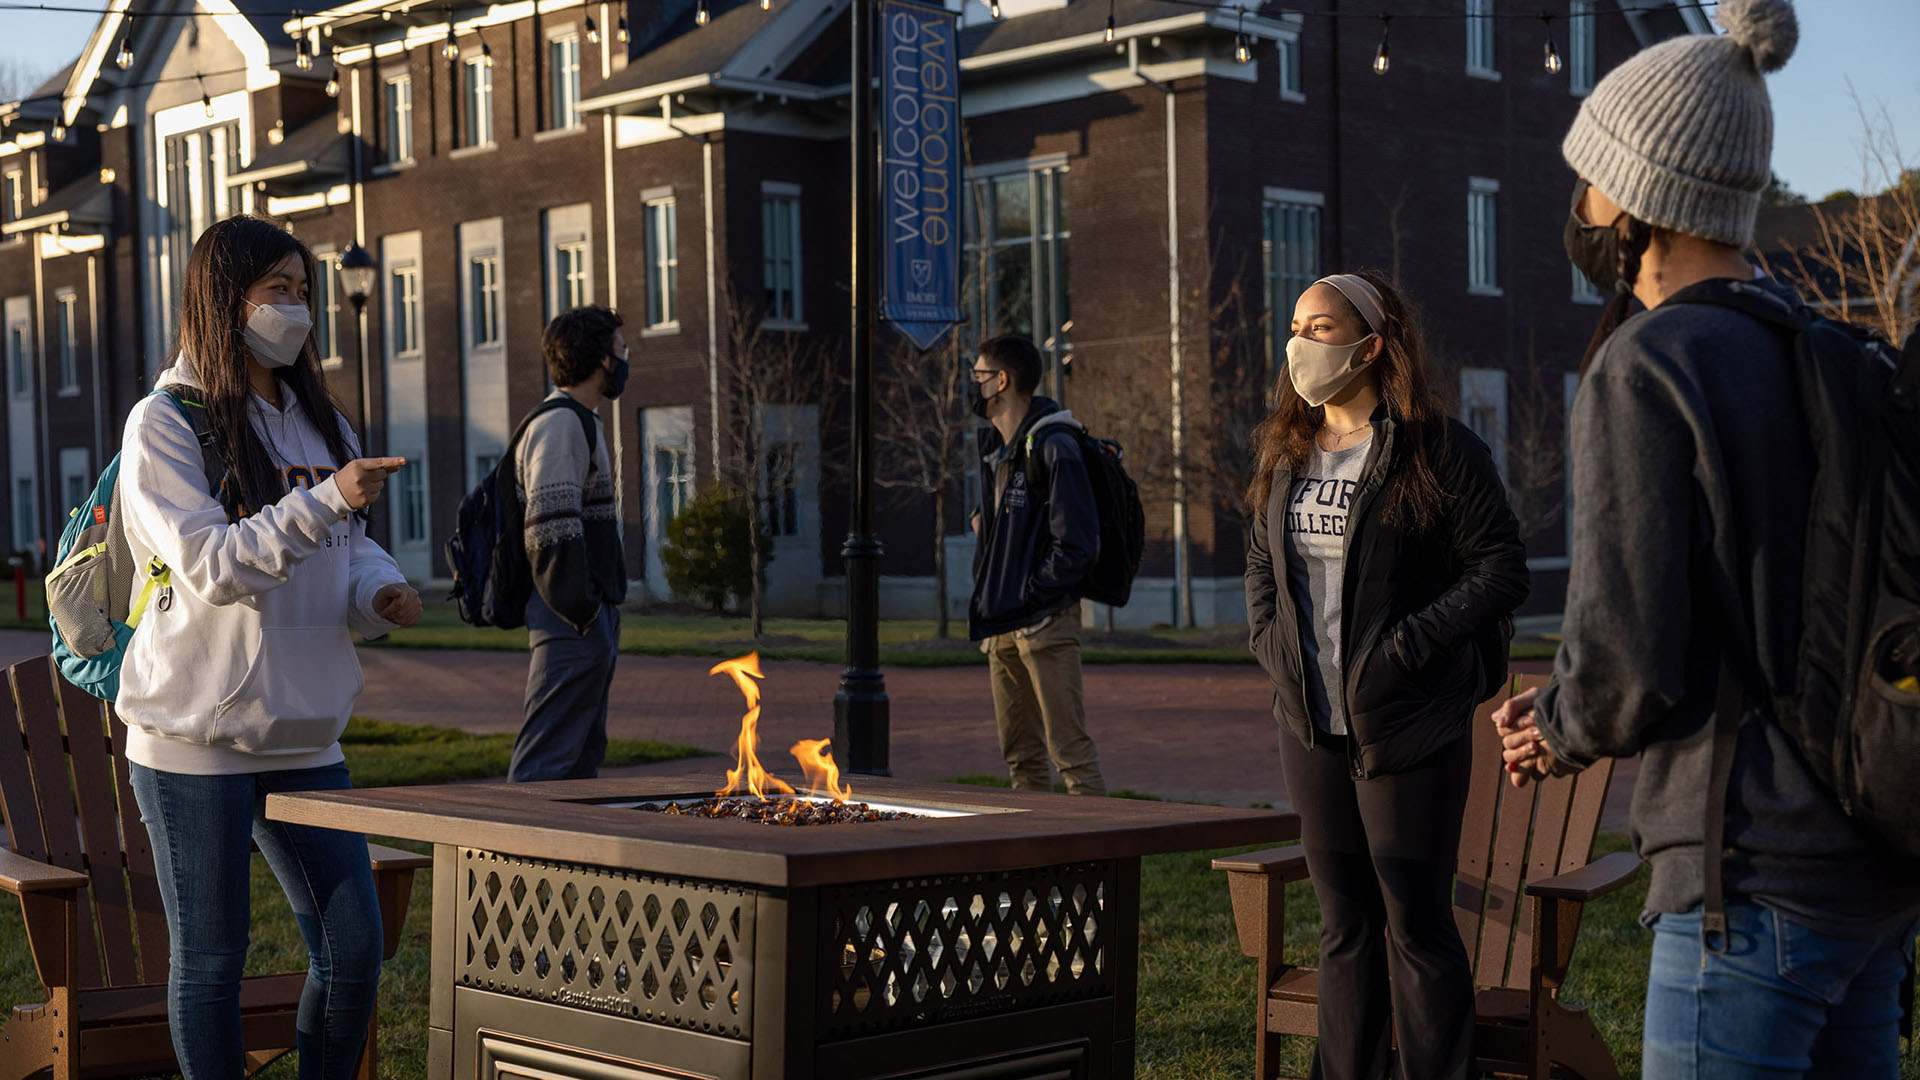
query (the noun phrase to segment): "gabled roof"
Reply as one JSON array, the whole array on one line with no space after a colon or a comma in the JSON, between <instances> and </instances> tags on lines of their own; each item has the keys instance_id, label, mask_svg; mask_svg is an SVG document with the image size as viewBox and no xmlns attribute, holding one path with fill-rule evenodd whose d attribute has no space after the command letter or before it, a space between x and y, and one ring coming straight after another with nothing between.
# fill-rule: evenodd
<instances>
[{"instance_id":1,"label":"gabled roof","mask_svg":"<svg viewBox=\"0 0 1920 1080\"><path fill-rule=\"evenodd\" d=\"M827 40L831 34L844 35L846 0L785 0L770 11L761 9L757 0L709 0L710 19L704 27L696 24L692 5L668 16L651 37L658 44L633 57L625 68L600 84L581 104L582 108L628 110L647 107L667 93L709 88L813 98L845 92L847 47Z\"/></svg>"},{"instance_id":2,"label":"gabled roof","mask_svg":"<svg viewBox=\"0 0 1920 1080\"><path fill-rule=\"evenodd\" d=\"M1108 13L1107 5L1080 0L1061 7L976 25L963 30L959 37L961 57L974 57L1032 47L1056 41L1103 33ZM1161 0L1114 0L1113 13L1118 27L1203 13L1193 5Z\"/></svg>"},{"instance_id":3,"label":"gabled roof","mask_svg":"<svg viewBox=\"0 0 1920 1080\"><path fill-rule=\"evenodd\" d=\"M87 176L52 193L48 199L28 211L28 216L0 225L0 233L8 236L36 231L58 225L67 225L69 232L90 233L111 223L111 205L112 185L102 184L96 176Z\"/></svg>"},{"instance_id":4,"label":"gabled roof","mask_svg":"<svg viewBox=\"0 0 1920 1080\"><path fill-rule=\"evenodd\" d=\"M279 144L264 147L244 171L234 173L229 178L229 183L251 183L266 182L292 186L346 175L349 165L349 136L339 132L339 116L328 110L285 137Z\"/></svg>"}]
</instances>

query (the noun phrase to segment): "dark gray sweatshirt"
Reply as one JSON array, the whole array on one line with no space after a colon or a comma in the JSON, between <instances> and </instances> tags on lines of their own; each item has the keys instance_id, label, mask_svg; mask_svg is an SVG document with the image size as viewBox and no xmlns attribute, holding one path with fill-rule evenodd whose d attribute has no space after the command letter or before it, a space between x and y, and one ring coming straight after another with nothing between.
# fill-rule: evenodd
<instances>
[{"instance_id":1,"label":"dark gray sweatshirt","mask_svg":"<svg viewBox=\"0 0 1920 1080\"><path fill-rule=\"evenodd\" d=\"M1548 744L1563 762L1583 766L1603 757L1644 756L1630 812L1633 842L1653 871L1647 913L1688 911L1702 900L1701 856L1712 727L1725 617L1743 620L1772 687L1790 687L1798 642L1804 539L1813 472L1787 336L1739 312L1670 301L1630 319L1606 342L1579 388L1571 418L1572 558L1562 647L1535 716ZM1753 712L1741 729L1727 805L1724 881L1728 898L1758 902L1823 931L1853 937L1889 929L1920 912L1920 872L1890 859L1857 830L1808 771L1783 733Z\"/></svg>"}]
</instances>

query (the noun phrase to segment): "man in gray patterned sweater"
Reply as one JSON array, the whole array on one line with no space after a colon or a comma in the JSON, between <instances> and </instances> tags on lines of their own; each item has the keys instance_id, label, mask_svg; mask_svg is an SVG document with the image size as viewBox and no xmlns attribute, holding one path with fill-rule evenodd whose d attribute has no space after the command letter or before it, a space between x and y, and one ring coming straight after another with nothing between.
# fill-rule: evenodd
<instances>
[{"instance_id":1,"label":"man in gray patterned sweater","mask_svg":"<svg viewBox=\"0 0 1920 1080\"><path fill-rule=\"evenodd\" d=\"M615 514L613 475L602 425L595 414L602 403L619 396L629 376L628 352L617 313L604 307L586 306L562 312L545 329L542 344L550 376L557 389L540 405L515 450L516 491L524 511L524 540L534 587L525 611L531 652L523 725L513 750L509 780L530 781L594 777L605 754L609 691L619 645L619 605L625 598L627 580Z\"/></svg>"}]
</instances>

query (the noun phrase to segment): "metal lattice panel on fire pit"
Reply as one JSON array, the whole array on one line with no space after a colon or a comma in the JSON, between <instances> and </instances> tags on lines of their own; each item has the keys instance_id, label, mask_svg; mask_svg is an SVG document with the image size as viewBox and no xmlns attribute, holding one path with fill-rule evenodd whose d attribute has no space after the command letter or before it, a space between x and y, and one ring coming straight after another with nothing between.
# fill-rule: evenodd
<instances>
[{"instance_id":1,"label":"metal lattice panel on fire pit","mask_svg":"<svg viewBox=\"0 0 1920 1080\"><path fill-rule=\"evenodd\" d=\"M455 961L460 985L559 1003L744 1040L751 1029L755 893L736 886L522 858L462 848L458 900L463 941Z\"/></svg>"},{"instance_id":2,"label":"metal lattice panel on fire pit","mask_svg":"<svg viewBox=\"0 0 1920 1080\"><path fill-rule=\"evenodd\" d=\"M1112 992L1109 907L1116 885L1116 868L1110 861L1004 872L889 881L822 889L820 910L824 988L818 999L823 1037L835 1038L1103 996Z\"/></svg>"}]
</instances>

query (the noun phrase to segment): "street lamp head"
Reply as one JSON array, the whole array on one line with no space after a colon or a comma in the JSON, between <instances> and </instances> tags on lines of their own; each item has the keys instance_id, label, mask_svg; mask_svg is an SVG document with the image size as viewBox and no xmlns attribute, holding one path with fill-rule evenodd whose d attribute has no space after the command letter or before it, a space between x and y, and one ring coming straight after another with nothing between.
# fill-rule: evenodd
<instances>
[{"instance_id":1,"label":"street lamp head","mask_svg":"<svg viewBox=\"0 0 1920 1080\"><path fill-rule=\"evenodd\" d=\"M374 259L367 250L356 242L351 244L342 254L338 265L341 287L357 310L362 307L371 292L377 267Z\"/></svg>"}]
</instances>

